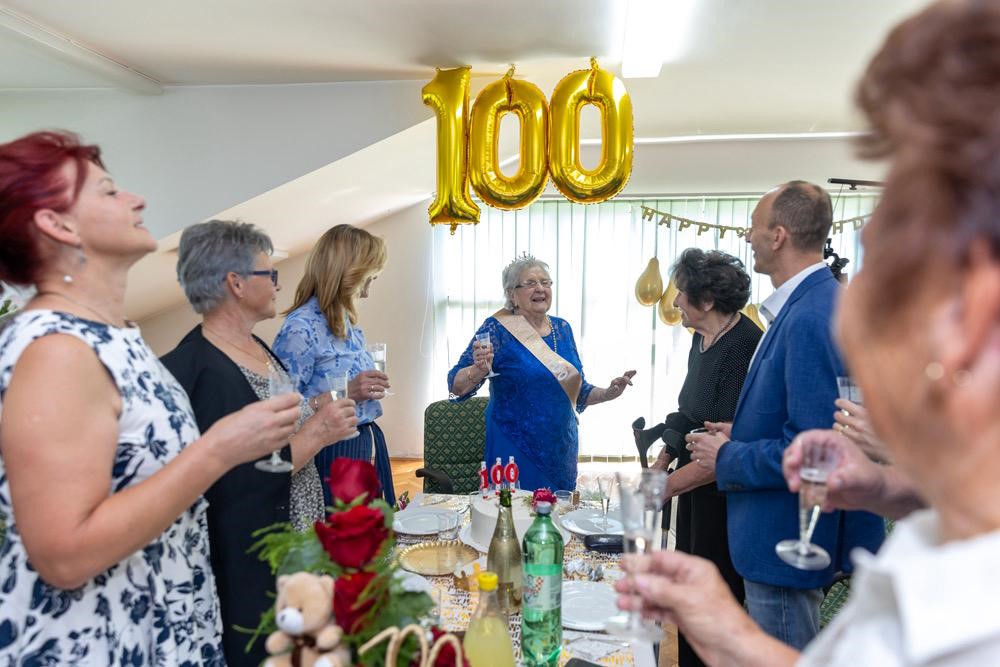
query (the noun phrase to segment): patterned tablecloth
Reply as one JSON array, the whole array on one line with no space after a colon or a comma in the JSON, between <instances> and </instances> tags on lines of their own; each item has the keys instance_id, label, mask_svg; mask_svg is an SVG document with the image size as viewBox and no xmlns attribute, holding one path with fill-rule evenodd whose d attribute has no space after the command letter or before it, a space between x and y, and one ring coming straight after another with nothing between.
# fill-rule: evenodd
<instances>
[{"instance_id":1,"label":"patterned tablecloth","mask_svg":"<svg viewBox=\"0 0 1000 667\"><path fill-rule=\"evenodd\" d=\"M630 645L604 633L575 631L563 629L563 650L559 665L564 665L569 659L576 657L603 665L647 667L655 667L652 645L641 642ZM438 606L441 626L448 631L465 631L478 601L478 592L469 593L457 587L453 576L429 577ZM566 562L576 559L583 559L592 564L600 563L606 573L602 583L610 587L622 575L619 565L619 556L586 551L581 538L574 535L565 547L564 558ZM419 493L413 502L425 506L462 511L463 525L469 521L467 496L434 494L425 496ZM521 615L517 614L510 617L510 631L516 655L520 659ZM399 549L434 538L418 537L397 534L397 548ZM580 506L589 506L591 502L583 502ZM564 581L569 578L564 573Z\"/></svg>"}]
</instances>

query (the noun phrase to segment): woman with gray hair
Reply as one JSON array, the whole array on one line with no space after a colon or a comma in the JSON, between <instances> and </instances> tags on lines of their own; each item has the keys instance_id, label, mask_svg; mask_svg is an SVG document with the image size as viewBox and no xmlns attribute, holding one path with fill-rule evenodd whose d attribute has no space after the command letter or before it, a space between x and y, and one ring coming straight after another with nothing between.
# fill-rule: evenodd
<instances>
[{"instance_id":1,"label":"woman with gray hair","mask_svg":"<svg viewBox=\"0 0 1000 667\"><path fill-rule=\"evenodd\" d=\"M272 243L268 236L250 224L215 220L185 228L181 236L177 269L179 282L193 308L203 319L162 361L188 393L199 427L204 431L223 416L270 396L269 376L289 376L285 368L264 342L251 333L256 323L276 316L275 296L280 289L271 257ZM267 565L246 552L254 542L253 532L274 523L291 521L298 530L306 530L324 515L322 487L313 459L319 449L350 434L356 423L353 399L333 401L328 393L303 401L297 430L281 454L292 463L293 474L274 474L257 468L253 462L238 466L219 479L205 494L209 502L208 519L212 566L218 586L223 623L223 643L228 665L258 665L267 656L260 642L249 652L244 651L247 638L236 631L235 626L256 627L261 614L274 603L268 595L275 581Z\"/></svg>"},{"instance_id":2,"label":"woman with gray hair","mask_svg":"<svg viewBox=\"0 0 1000 667\"><path fill-rule=\"evenodd\" d=\"M524 254L505 268L502 278L506 301L505 307L486 319L453 369L449 372L448 381L453 400L466 400L477 392L488 376L491 380L489 405L486 414L486 460L488 464L499 458L505 463L513 455L520 470L520 485L527 490L542 488L573 490L576 486L578 443L576 412L582 412L587 406L615 399L622 393L636 371L628 371L611 381L607 388L595 387L585 381L572 330L565 320L547 315L552 302L552 282L547 264Z\"/></svg>"}]
</instances>

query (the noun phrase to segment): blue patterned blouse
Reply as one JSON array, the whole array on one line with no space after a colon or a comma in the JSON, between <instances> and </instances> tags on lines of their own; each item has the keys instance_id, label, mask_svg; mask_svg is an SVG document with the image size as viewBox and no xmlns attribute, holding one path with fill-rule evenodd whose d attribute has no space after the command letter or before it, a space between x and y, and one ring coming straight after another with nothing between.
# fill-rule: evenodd
<instances>
[{"instance_id":1,"label":"blue patterned blouse","mask_svg":"<svg viewBox=\"0 0 1000 667\"><path fill-rule=\"evenodd\" d=\"M363 371L374 369L374 361L366 349L366 341L362 329L346 321L346 336L342 339L333 335L314 295L299 308L289 313L274 341L273 351L298 381L298 391L306 397L311 397L328 390L324 385L324 375L347 372L352 379ZM383 414L379 400L366 400L358 403L357 414L361 424L372 422Z\"/></svg>"}]
</instances>

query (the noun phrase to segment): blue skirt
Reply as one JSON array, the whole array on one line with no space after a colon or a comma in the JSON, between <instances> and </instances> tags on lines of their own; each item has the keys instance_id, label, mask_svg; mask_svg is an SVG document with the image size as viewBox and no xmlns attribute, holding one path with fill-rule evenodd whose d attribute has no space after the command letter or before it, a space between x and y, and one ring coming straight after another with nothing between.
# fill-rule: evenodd
<instances>
[{"instance_id":1,"label":"blue skirt","mask_svg":"<svg viewBox=\"0 0 1000 667\"><path fill-rule=\"evenodd\" d=\"M332 497L328 484L330 466L335 459L344 457L356 460L371 462L374 451L374 463L378 479L382 489L383 499L391 506L395 505L395 495L389 456L383 431L373 422L358 425L359 436L326 446L315 455L314 460L322 482L325 507L332 507Z\"/></svg>"}]
</instances>

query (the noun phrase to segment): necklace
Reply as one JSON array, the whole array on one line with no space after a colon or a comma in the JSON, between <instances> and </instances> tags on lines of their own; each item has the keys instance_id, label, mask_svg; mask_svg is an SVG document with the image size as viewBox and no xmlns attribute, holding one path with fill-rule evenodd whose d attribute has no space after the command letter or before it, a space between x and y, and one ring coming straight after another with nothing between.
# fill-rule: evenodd
<instances>
[{"instance_id":1,"label":"necklace","mask_svg":"<svg viewBox=\"0 0 1000 667\"><path fill-rule=\"evenodd\" d=\"M63 293L59 292L46 290L37 292L35 296L44 296L49 295L59 297L83 309L96 316L100 322L110 326L121 326L112 323L111 318L108 318L93 308Z\"/></svg>"},{"instance_id":2,"label":"necklace","mask_svg":"<svg viewBox=\"0 0 1000 667\"><path fill-rule=\"evenodd\" d=\"M551 333L553 342L553 352L558 353L558 339L557 335L556 330L549 316L546 314L546 320L550 328Z\"/></svg>"},{"instance_id":3,"label":"necklace","mask_svg":"<svg viewBox=\"0 0 1000 667\"><path fill-rule=\"evenodd\" d=\"M701 345L701 352L705 352L709 348L714 345L716 341L734 325L737 319L738 313L733 313L730 317L727 322L712 338L707 348L706 349L704 337L702 338Z\"/></svg>"},{"instance_id":4,"label":"necklace","mask_svg":"<svg viewBox=\"0 0 1000 667\"><path fill-rule=\"evenodd\" d=\"M202 328L217 336L231 346L237 349L255 360L264 364L266 368L270 371L272 367L271 361L269 356L265 351L263 361L258 355L234 342L228 339L228 338L217 331L202 324ZM260 345L258 343L257 348L258 352L263 351Z\"/></svg>"}]
</instances>

